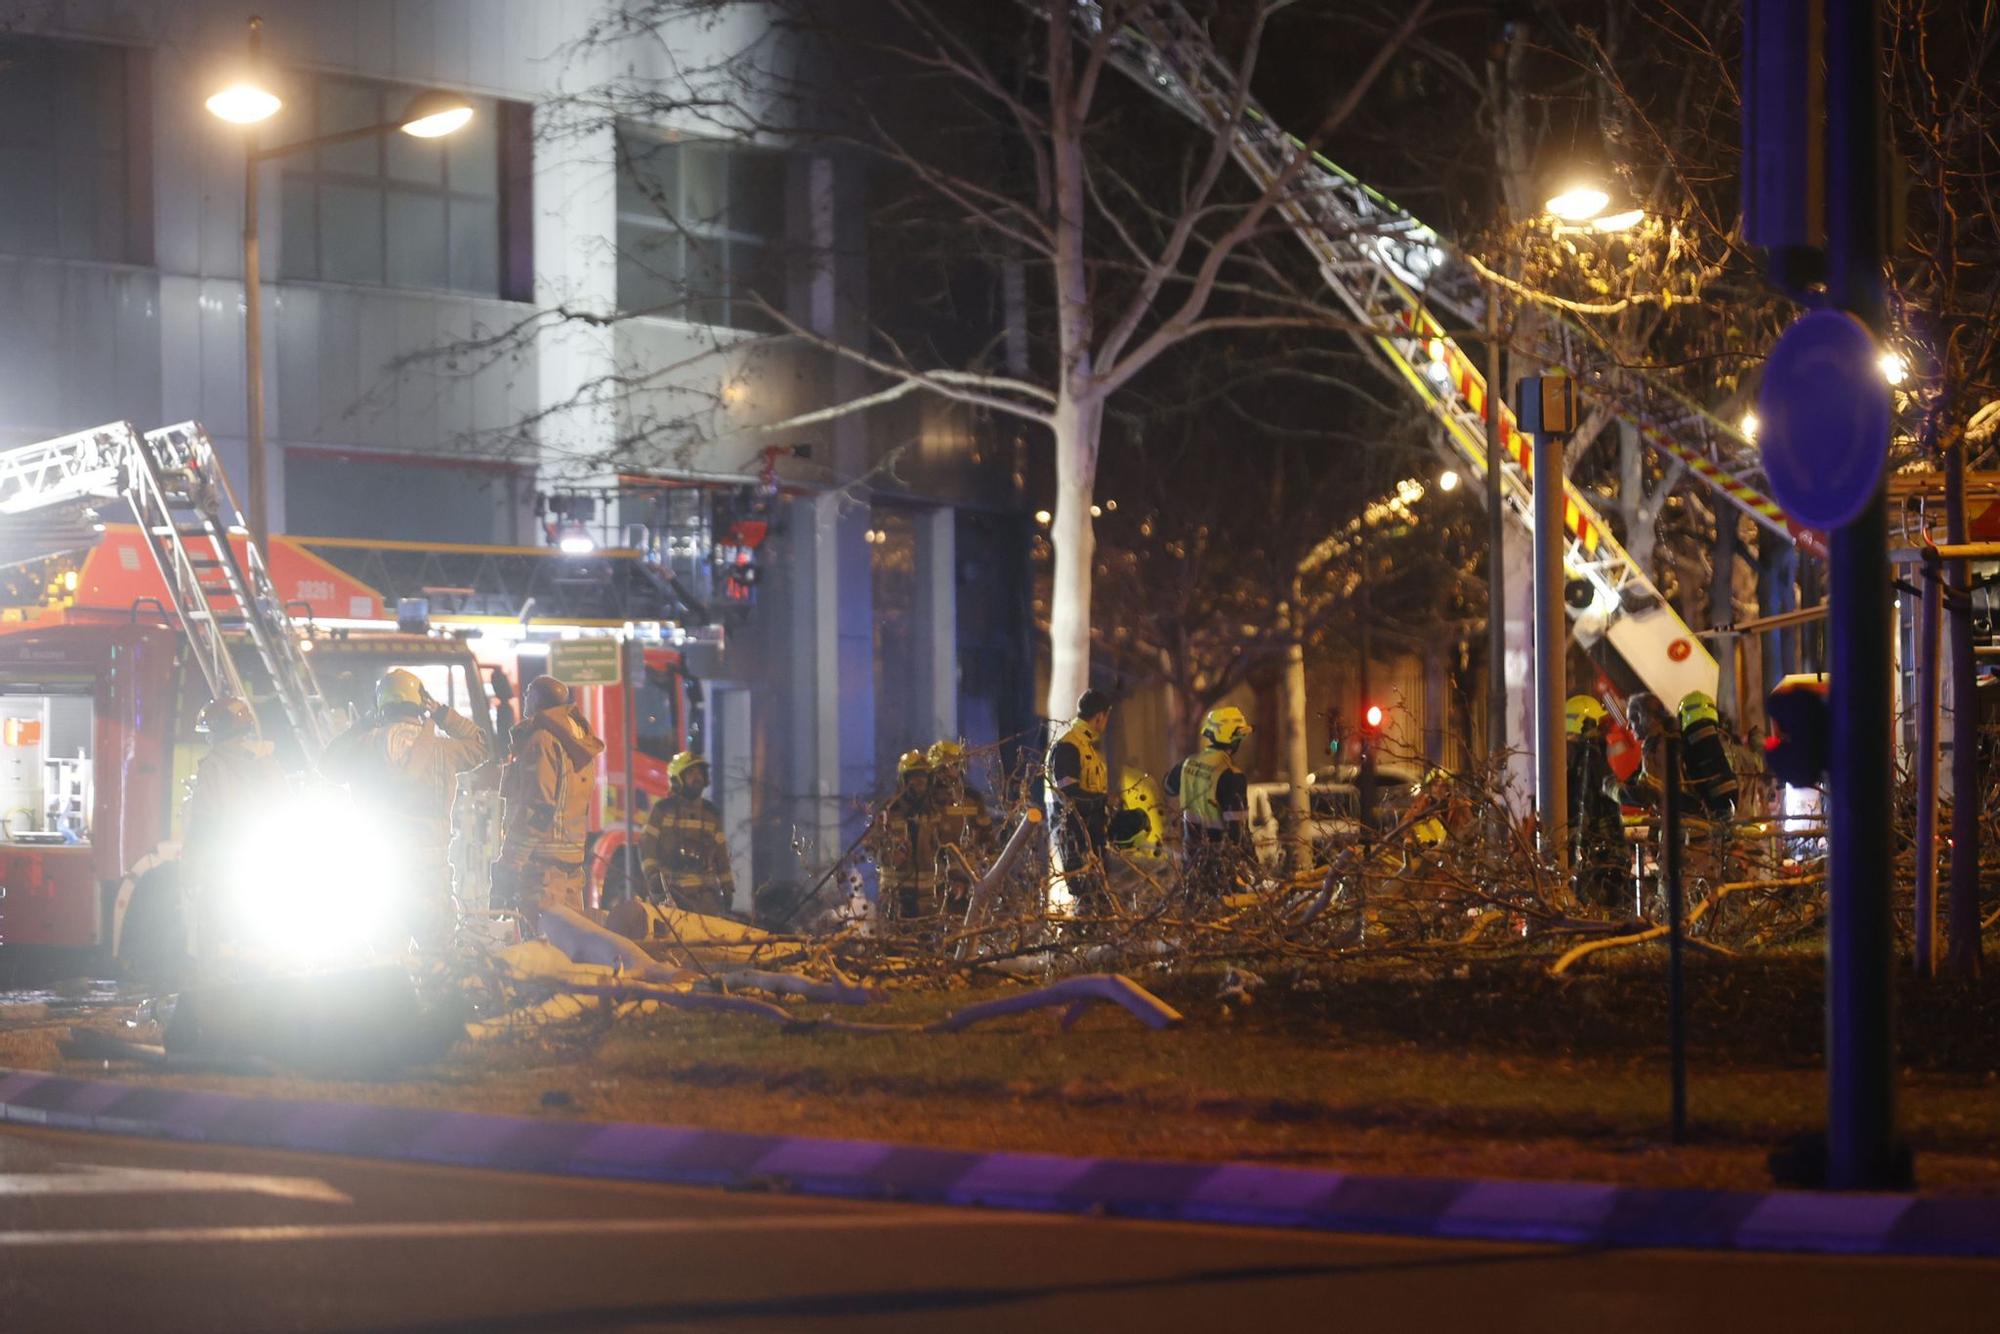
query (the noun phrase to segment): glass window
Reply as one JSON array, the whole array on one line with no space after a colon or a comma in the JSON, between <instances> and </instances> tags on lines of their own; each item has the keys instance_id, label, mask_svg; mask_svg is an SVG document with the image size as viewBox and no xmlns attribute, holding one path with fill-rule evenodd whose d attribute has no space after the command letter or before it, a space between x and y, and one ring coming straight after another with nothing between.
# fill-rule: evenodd
<instances>
[{"instance_id":1,"label":"glass window","mask_svg":"<svg viewBox=\"0 0 2000 1334\"><path fill-rule=\"evenodd\" d=\"M90 823L94 802L94 711L88 685L78 684L73 690L45 693L38 687L21 691L0 687L0 836L12 844L80 845L90 842Z\"/></svg>"},{"instance_id":2,"label":"glass window","mask_svg":"<svg viewBox=\"0 0 2000 1334\"><path fill-rule=\"evenodd\" d=\"M130 154L137 151L127 122L131 111L129 81L139 54L111 46L48 39L0 36L0 181L0 251L109 262L146 262L148 256L134 251L135 238L149 229L127 227L128 214L149 209L151 201L133 196Z\"/></svg>"},{"instance_id":3,"label":"glass window","mask_svg":"<svg viewBox=\"0 0 2000 1334\"><path fill-rule=\"evenodd\" d=\"M284 172L281 276L494 296L501 293L501 103L473 96L474 119L443 140L421 140L393 131L281 160ZM403 86L322 75L311 82L303 107L312 137L384 124L397 118L417 90ZM517 185L526 189L525 171Z\"/></svg>"},{"instance_id":4,"label":"glass window","mask_svg":"<svg viewBox=\"0 0 2000 1334\"><path fill-rule=\"evenodd\" d=\"M638 748L644 754L664 762L669 760L683 747L677 707L678 701L675 678L658 669L647 669L644 682L637 693L637 706L634 724Z\"/></svg>"},{"instance_id":5,"label":"glass window","mask_svg":"<svg viewBox=\"0 0 2000 1334\"><path fill-rule=\"evenodd\" d=\"M658 130L629 123L618 130L619 303L626 312L657 314L696 323L768 331L778 326L758 305L758 297L782 310L785 298L782 247L785 240L786 157L777 152L721 143L670 139Z\"/></svg>"}]
</instances>

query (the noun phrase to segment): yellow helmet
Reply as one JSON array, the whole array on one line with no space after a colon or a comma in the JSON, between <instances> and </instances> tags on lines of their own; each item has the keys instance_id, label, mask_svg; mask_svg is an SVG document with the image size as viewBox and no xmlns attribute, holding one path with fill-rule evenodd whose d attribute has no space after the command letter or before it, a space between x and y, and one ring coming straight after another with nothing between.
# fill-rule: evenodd
<instances>
[{"instance_id":1,"label":"yellow helmet","mask_svg":"<svg viewBox=\"0 0 2000 1334\"><path fill-rule=\"evenodd\" d=\"M376 691L376 705L379 710L385 710L393 706L404 706L415 709L422 709L425 696L425 689L420 679L409 671L399 668L395 668L382 675L378 681Z\"/></svg>"},{"instance_id":2,"label":"yellow helmet","mask_svg":"<svg viewBox=\"0 0 2000 1334\"><path fill-rule=\"evenodd\" d=\"M1689 727L1699 720L1719 724L1719 713L1714 699L1705 692L1697 690L1687 693L1680 702L1678 710L1680 722L1683 728Z\"/></svg>"},{"instance_id":3,"label":"yellow helmet","mask_svg":"<svg viewBox=\"0 0 2000 1334\"><path fill-rule=\"evenodd\" d=\"M927 755L928 764L932 769L963 766L968 757L968 748L964 742L956 740L938 740L930 746ZM902 768L899 761L899 773Z\"/></svg>"},{"instance_id":4,"label":"yellow helmet","mask_svg":"<svg viewBox=\"0 0 2000 1334\"><path fill-rule=\"evenodd\" d=\"M924 751L913 749L905 752L900 756L897 766L897 775L900 780L915 774L929 775L932 768L931 761Z\"/></svg>"},{"instance_id":5,"label":"yellow helmet","mask_svg":"<svg viewBox=\"0 0 2000 1334\"><path fill-rule=\"evenodd\" d=\"M1588 725L1601 728L1608 715L1607 710L1595 697L1585 694L1580 694L1569 697L1565 704L1565 733L1571 736L1580 735Z\"/></svg>"},{"instance_id":6,"label":"yellow helmet","mask_svg":"<svg viewBox=\"0 0 2000 1334\"><path fill-rule=\"evenodd\" d=\"M707 762L704 756L695 752L684 750L674 755L668 763L668 773L671 780L677 781L689 770L696 767L707 767Z\"/></svg>"},{"instance_id":7,"label":"yellow helmet","mask_svg":"<svg viewBox=\"0 0 2000 1334\"><path fill-rule=\"evenodd\" d=\"M1234 706L1225 706L1210 711L1204 720L1201 734L1222 749L1233 749L1254 730L1241 710Z\"/></svg>"}]
</instances>

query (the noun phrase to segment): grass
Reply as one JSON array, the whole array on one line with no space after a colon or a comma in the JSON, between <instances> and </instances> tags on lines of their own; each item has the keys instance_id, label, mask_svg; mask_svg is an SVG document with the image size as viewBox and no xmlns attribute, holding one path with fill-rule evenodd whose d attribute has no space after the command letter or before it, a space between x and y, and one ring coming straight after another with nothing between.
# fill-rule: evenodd
<instances>
[{"instance_id":1,"label":"grass","mask_svg":"<svg viewBox=\"0 0 2000 1334\"><path fill-rule=\"evenodd\" d=\"M1762 1187L1770 1148L1818 1125L1824 1093L1818 1058L1818 970L1810 959L1699 965L1690 972L1690 1144L1668 1146L1664 990L1653 962L1637 954L1620 966L1560 983L1525 965L1429 973L1409 967L1358 969L1319 979L1274 980L1251 1005L1221 1003L1213 977L1194 977L1164 989L1188 1020L1175 1031L1145 1031L1120 1012L1097 1008L1066 1032L1051 1010L952 1035L803 1032L725 1016L673 1013L599 1025L593 1035L463 1048L426 1071L369 1082L233 1076L143 1075L148 1081L265 1093L598 1119L669 1121L759 1132L873 1137L959 1147L1311 1164L1367 1171L1562 1177L1643 1184ZM1937 984L1905 994L1902 1114L1926 1188L1999 1192L2000 988ZM93 1073L56 1052L57 1027L0 1031L0 1063ZM868 1017L926 1020L988 993L902 994ZM803 1019L825 1007L797 1005Z\"/></svg>"}]
</instances>

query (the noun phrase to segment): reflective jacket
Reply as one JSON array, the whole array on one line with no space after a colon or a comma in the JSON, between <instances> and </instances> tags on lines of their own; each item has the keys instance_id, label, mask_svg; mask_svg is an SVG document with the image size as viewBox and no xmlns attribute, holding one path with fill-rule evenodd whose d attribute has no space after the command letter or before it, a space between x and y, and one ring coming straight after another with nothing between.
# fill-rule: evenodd
<instances>
[{"instance_id":1,"label":"reflective jacket","mask_svg":"<svg viewBox=\"0 0 2000 1334\"><path fill-rule=\"evenodd\" d=\"M715 890L724 904L734 900L734 877L727 839L717 808L704 798L675 794L656 801L649 808L640 841L642 868L648 885L664 881L668 890L679 896Z\"/></svg>"},{"instance_id":2,"label":"reflective jacket","mask_svg":"<svg viewBox=\"0 0 2000 1334\"><path fill-rule=\"evenodd\" d=\"M283 799L287 781L269 743L247 737L236 737L214 744L198 763L187 802L184 844L186 859L200 876L215 874L219 862L239 840L247 835L267 805Z\"/></svg>"},{"instance_id":3,"label":"reflective jacket","mask_svg":"<svg viewBox=\"0 0 2000 1334\"><path fill-rule=\"evenodd\" d=\"M571 708L546 709L516 727L501 780L504 832L502 861L515 867L538 859L573 866L582 864L596 786L595 761L605 746Z\"/></svg>"},{"instance_id":4,"label":"reflective jacket","mask_svg":"<svg viewBox=\"0 0 2000 1334\"><path fill-rule=\"evenodd\" d=\"M349 785L357 801L380 812L405 827L411 846L444 849L448 843L457 776L482 764L490 754L490 739L474 722L452 710L439 709L435 722L425 717L369 715L329 745L323 767L329 776Z\"/></svg>"},{"instance_id":5,"label":"reflective jacket","mask_svg":"<svg viewBox=\"0 0 2000 1334\"><path fill-rule=\"evenodd\" d=\"M1181 805L1184 834L1192 840L1241 839L1247 837L1247 779L1235 764L1233 754L1211 747L1186 758L1169 777L1169 790L1178 794Z\"/></svg>"},{"instance_id":6,"label":"reflective jacket","mask_svg":"<svg viewBox=\"0 0 2000 1334\"><path fill-rule=\"evenodd\" d=\"M1079 822L1093 843L1100 845L1105 841L1108 816L1108 765L1099 746L1101 737L1087 722L1077 721L1051 745L1046 765L1049 808L1059 830Z\"/></svg>"},{"instance_id":7,"label":"reflective jacket","mask_svg":"<svg viewBox=\"0 0 2000 1334\"><path fill-rule=\"evenodd\" d=\"M870 836L871 850L886 885L932 888L937 882L942 811L931 794L919 797L905 791L886 804L876 816L875 827Z\"/></svg>"}]
</instances>

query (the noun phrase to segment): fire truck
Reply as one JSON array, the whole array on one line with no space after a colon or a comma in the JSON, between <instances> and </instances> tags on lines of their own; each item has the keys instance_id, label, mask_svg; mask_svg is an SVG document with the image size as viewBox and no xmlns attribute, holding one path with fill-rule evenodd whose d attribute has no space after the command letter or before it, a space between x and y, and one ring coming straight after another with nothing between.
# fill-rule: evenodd
<instances>
[{"instance_id":1,"label":"fire truck","mask_svg":"<svg viewBox=\"0 0 2000 1334\"><path fill-rule=\"evenodd\" d=\"M95 544L0 571L0 946L99 951L116 946L126 911L149 876L166 874L177 856L183 795L202 748L194 720L208 699L230 694L253 701L268 737L291 768L310 768L326 741L371 704L375 679L394 666L417 673L432 695L503 735L518 682L541 671L552 639L613 633L609 627L519 621L504 637L475 626L408 634L387 612L382 595L297 541L275 538L267 555L250 541L210 442L196 423L144 434L118 423L0 455L0 515L124 501L138 524L96 524ZM666 790L664 759L698 736L699 694L672 647L645 646L643 680L582 689L585 712L606 738L592 888L622 889L623 796L630 767L636 814Z\"/></svg>"}]
</instances>

